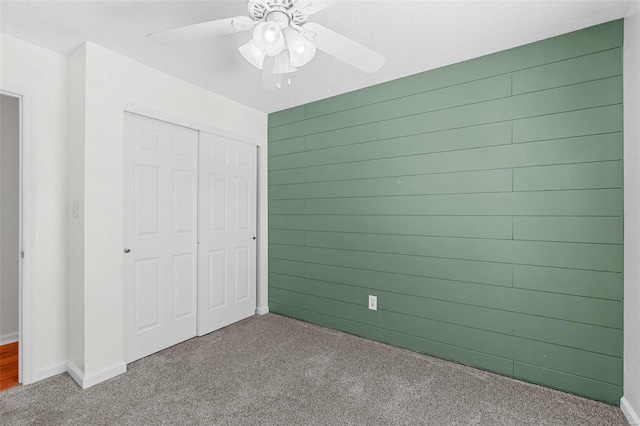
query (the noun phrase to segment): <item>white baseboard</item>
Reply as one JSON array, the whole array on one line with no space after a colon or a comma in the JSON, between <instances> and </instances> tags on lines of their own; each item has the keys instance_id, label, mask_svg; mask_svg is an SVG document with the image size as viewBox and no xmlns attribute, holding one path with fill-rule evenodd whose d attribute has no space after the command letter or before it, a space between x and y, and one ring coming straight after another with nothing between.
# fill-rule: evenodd
<instances>
[{"instance_id":1,"label":"white baseboard","mask_svg":"<svg viewBox=\"0 0 640 426\"><path fill-rule=\"evenodd\" d=\"M66 365L66 371L78 385L83 389L84 374L73 362L69 361L68 361Z\"/></svg>"},{"instance_id":2,"label":"white baseboard","mask_svg":"<svg viewBox=\"0 0 640 426\"><path fill-rule=\"evenodd\" d=\"M267 306L263 307L257 307L255 313L256 311L256 315L264 315L268 313L269 311L269 307Z\"/></svg>"},{"instance_id":3,"label":"white baseboard","mask_svg":"<svg viewBox=\"0 0 640 426\"><path fill-rule=\"evenodd\" d=\"M640 418L639 413L636 412L629 403L629 401L623 396L620 401L620 407L627 420L631 426L636 426L640 425Z\"/></svg>"},{"instance_id":4,"label":"white baseboard","mask_svg":"<svg viewBox=\"0 0 640 426\"><path fill-rule=\"evenodd\" d=\"M87 375L80 371L78 367L71 362L67 362L67 371L70 375L83 390L93 386L117 376L126 372L126 364L122 362L98 371L94 373Z\"/></svg>"},{"instance_id":5,"label":"white baseboard","mask_svg":"<svg viewBox=\"0 0 640 426\"><path fill-rule=\"evenodd\" d=\"M4 334L5 335L0 335L0 345L10 344L11 343L18 342L19 340L19 334L16 330L16 332Z\"/></svg>"},{"instance_id":6,"label":"white baseboard","mask_svg":"<svg viewBox=\"0 0 640 426\"><path fill-rule=\"evenodd\" d=\"M35 382L49 378L63 373L67 371L67 365L66 361L61 363L57 364L44 368L36 370L35 375L33 382Z\"/></svg>"},{"instance_id":7,"label":"white baseboard","mask_svg":"<svg viewBox=\"0 0 640 426\"><path fill-rule=\"evenodd\" d=\"M126 372L126 364L123 362L119 363L96 372L88 375L84 377L83 385L83 389L85 389L110 379Z\"/></svg>"}]
</instances>

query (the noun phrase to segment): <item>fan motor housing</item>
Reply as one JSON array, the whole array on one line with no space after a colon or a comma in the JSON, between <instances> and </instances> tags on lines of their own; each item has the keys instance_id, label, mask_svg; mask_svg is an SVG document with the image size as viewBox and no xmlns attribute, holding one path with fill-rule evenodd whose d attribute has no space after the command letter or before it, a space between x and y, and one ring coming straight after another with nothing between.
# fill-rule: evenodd
<instances>
[{"instance_id":1,"label":"fan motor housing","mask_svg":"<svg viewBox=\"0 0 640 426\"><path fill-rule=\"evenodd\" d=\"M270 15L275 12L279 12L277 15L285 14L288 18L288 23L300 26L307 22L307 16L299 10L293 10L294 3L293 0L267 0L258 2L254 1L249 1L248 6L248 12L255 21L264 21L269 20ZM280 21L282 18L277 18L273 21Z\"/></svg>"}]
</instances>

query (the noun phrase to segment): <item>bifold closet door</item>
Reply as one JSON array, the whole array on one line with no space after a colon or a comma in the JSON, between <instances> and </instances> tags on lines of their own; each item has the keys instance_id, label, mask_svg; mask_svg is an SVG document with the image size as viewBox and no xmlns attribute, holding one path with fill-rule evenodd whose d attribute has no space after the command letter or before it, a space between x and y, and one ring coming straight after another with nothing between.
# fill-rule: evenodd
<instances>
[{"instance_id":1,"label":"bifold closet door","mask_svg":"<svg viewBox=\"0 0 640 426\"><path fill-rule=\"evenodd\" d=\"M255 146L219 136L201 132L199 145L199 251L198 274L198 335L202 335L256 314L256 204L257 150Z\"/></svg>"},{"instance_id":2,"label":"bifold closet door","mask_svg":"<svg viewBox=\"0 0 640 426\"><path fill-rule=\"evenodd\" d=\"M198 131L133 114L125 114L124 227L124 285L125 361L130 362L196 336L197 261L197 185Z\"/></svg>"}]
</instances>

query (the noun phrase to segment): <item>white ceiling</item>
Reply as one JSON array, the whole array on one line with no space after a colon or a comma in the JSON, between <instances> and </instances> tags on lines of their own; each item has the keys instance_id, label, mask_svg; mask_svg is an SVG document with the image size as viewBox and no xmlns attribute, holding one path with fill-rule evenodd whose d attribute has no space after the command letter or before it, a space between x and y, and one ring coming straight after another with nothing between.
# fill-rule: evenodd
<instances>
[{"instance_id":1,"label":"white ceiling","mask_svg":"<svg viewBox=\"0 0 640 426\"><path fill-rule=\"evenodd\" d=\"M557 0L553 1L340 1L310 18L386 55L386 64L375 74L365 74L321 52L309 63L293 75L293 86L277 91L261 91L260 86L260 72L245 61L236 49L251 37L250 31L175 47L159 47L145 39L148 33L201 22L246 14L246 0L217 1L0 1L0 31L4 33L66 55L71 54L85 39L172 75L264 112L272 112L524 44L623 17L632 0L586 1Z\"/></svg>"}]
</instances>

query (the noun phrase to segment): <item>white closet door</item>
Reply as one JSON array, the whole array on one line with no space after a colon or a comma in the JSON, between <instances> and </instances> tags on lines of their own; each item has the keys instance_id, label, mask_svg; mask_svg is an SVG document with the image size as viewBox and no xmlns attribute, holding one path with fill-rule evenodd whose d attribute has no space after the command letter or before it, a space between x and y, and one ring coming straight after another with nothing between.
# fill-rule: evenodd
<instances>
[{"instance_id":1,"label":"white closet door","mask_svg":"<svg viewBox=\"0 0 640 426\"><path fill-rule=\"evenodd\" d=\"M255 146L218 136L200 132L199 184L199 254L198 277L198 335L203 335L253 315L256 307L256 205L257 150Z\"/></svg>"},{"instance_id":2,"label":"white closet door","mask_svg":"<svg viewBox=\"0 0 640 426\"><path fill-rule=\"evenodd\" d=\"M198 131L133 114L126 114L125 118L124 225L125 236L124 285L125 361L130 362L196 336L197 257L197 185Z\"/></svg>"}]
</instances>

